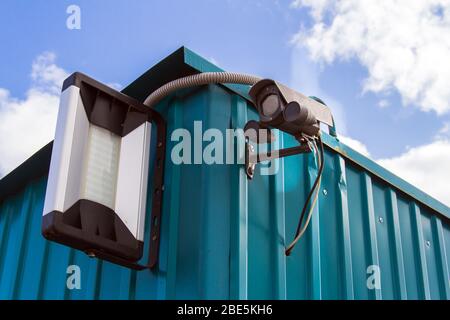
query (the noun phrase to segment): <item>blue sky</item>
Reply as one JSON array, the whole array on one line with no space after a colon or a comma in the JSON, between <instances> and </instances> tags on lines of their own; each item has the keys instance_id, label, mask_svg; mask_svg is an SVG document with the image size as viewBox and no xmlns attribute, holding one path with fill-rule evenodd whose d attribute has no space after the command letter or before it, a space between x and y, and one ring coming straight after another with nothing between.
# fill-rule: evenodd
<instances>
[{"instance_id":1,"label":"blue sky","mask_svg":"<svg viewBox=\"0 0 450 320\"><path fill-rule=\"evenodd\" d=\"M443 31L449 30L449 7L434 0L432 8L424 2L408 14L422 19L428 12L432 12L423 29L409 32L440 35L434 42L427 40L412 44L408 32L402 31L403 25L414 24L410 19L387 14L409 5L403 1L386 2L382 7L377 1L368 1L365 8L351 0L349 10L339 6L341 1L252 1L224 1L200 0L188 1L92 0L50 1L46 0L20 1L5 0L0 2L0 86L6 94L0 96L0 133L6 132L4 122L14 118L6 109L31 104L30 90L38 88L40 93L49 88L49 78L32 76L32 67L44 53L43 69L69 73L81 70L105 83L125 85L180 46L184 45L227 70L248 73L276 79L293 87L303 93L322 97L336 113L338 132L351 139L346 142L385 164L404 177L420 185L422 177L408 177L408 173L400 170L418 156L426 157L425 148L442 141L447 149L450 105L445 102L449 96L438 84L450 78L449 73L450 56L447 63L441 57L450 52L450 41ZM81 8L81 30L70 30L66 27L67 7L73 3ZM382 26L393 21L401 21L389 28L378 28L383 34L376 33L347 12L361 16L371 11L371 23ZM8 171L14 163L23 161L37 146L20 149L19 155L4 166L3 171ZM405 64L411 51L417 57L416 64ZM348 28L338 24L339 19L347 19ZM442 77L433 64L442 63ZM436 49L432 46L438 40L443 46ZM392 42L378 40L392 37ZM1 141L14 139L6 135ZM401 48L412 49L403 54ZM434 60L432 52L440 53ZM426 168L433 165L424 160Z\"/></svg>"}]
</instances>

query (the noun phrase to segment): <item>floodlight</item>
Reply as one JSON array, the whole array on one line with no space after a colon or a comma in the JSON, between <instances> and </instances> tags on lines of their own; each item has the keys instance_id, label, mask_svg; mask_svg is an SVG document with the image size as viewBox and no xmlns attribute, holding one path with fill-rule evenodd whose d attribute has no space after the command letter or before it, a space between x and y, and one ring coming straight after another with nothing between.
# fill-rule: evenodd
<instances>
[{"instance_id":1,"label":"floodlight","mask_svg":"<svg viewBox=\"0 0 450 320\"><path fill-rule=\"evenodd\" d=\"M62 91L50 167L43 213L42 233L46 238L84 251L91 256L95 256L131 267L142 257L143 253L148 177L153 176L153 187L157 192L152 193L152 221L159 218L161 211L161 196L165 140L165 122L158 113L135 100L100 83L80 73L73 73L64 83ZM150 265L154 265L156 261L159 241L159 224L151 225L152 248ZM155 159L153 174L149 172L150 159ZM152 141L157 141L154 145L156 150L152 152ZM152 130L152 123L156 125L156 130ZM157 134L153 137L152 132Z\"/></svg>"}]
</instances>

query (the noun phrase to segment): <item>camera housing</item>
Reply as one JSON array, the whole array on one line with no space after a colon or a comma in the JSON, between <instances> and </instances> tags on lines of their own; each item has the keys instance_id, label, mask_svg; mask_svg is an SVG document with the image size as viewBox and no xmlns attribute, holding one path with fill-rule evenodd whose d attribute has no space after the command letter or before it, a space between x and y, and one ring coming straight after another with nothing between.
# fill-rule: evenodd
<instances>
[{"instance_id":1,"label":"camera housing","mask_svg":"<svg viewBox=\"0 0 450 320\"><path fill-rule=\"evenodd\" d=\"M333 125L333 118L330 109L325 105L271 79L265 79L258 82L250 89L249 94L253 101L258 111L260 119L260 123L262 127L274 127L290 134L298 138L303 134L310 136L318 136L320 129L320 122L332 127Z\"/></svg>"}]
</instances>

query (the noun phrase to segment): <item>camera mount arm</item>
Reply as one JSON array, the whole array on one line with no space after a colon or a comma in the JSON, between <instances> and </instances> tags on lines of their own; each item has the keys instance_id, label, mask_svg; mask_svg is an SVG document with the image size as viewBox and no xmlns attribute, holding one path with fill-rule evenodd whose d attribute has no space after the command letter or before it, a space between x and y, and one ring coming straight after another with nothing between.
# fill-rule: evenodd
<instances>
[{"instance_id":1,"label":"camera mount arm","mask_svg":"<svg viewBox=\"0 0 450 320\"><path fill-rule=\"evenodd\" d=\"M252 179L254 175L255 169L257 164L264 161L268 161L285 157L298 154L308 153L312 151L310 144L306 141L300 140L301 145L299 146L282 149L271 151L266 152L256 153L252 144L250 144L249 139L246 139L245 150L245 171L247 175L248 179Z\"/></svg>"}]
</instances>

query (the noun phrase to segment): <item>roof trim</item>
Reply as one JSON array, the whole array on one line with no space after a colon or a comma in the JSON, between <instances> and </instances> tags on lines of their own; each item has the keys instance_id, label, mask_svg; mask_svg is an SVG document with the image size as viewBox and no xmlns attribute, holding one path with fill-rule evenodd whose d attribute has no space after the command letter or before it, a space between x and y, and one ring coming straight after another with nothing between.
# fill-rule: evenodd
<instances>
[{"instance_id":1,"label":"roof trim","mask_svg":"<svg viewBox=\"0 0 450 320\"><path fill-rule=\"evenodd\" d=\"M16 168L0 180L0 203L6 198L14 194L15 193L32 180L39 178L48 174L53 144L53 141L51 141Z\"/></svg>"},{"instance_id":2,"label":"roof trim","mask_svg":"<svg viewBox=\"0 0 450 320\"><path fill-rule=\"evenodd\" d=\"M448 219L450 219L450 207L449 207L413 185L394 174L377 163L373 160L363 155L344 144L339 141L339 137L336 138L322 132L322 137L325 145L326 145L345 158L357 165L363 168L375 176L389 184L403 193L412 197L417 201L437 212Z\"/></svg>"},{"instance_id":3,"label":"roof trim","mask_svg":"<svg viewBox=\"0 0 450 320\"><path fill-rule=\"evenodd\" d=\"M150 93L169 82L179 78L204 72L223 72L224 70L215 65L183 46L162 60L122 90L123 93L132 97L142 102ZM236 84L224 84L222 85L250 101L252 100L248 94L249 86Z\"/></svg>"}]
</instances>

